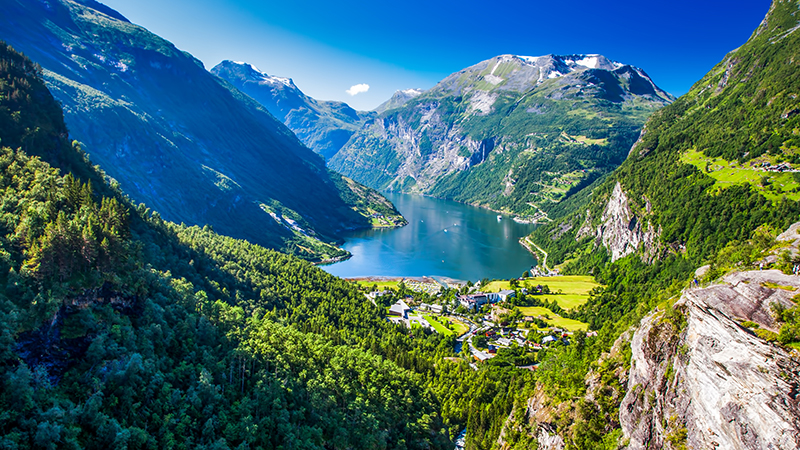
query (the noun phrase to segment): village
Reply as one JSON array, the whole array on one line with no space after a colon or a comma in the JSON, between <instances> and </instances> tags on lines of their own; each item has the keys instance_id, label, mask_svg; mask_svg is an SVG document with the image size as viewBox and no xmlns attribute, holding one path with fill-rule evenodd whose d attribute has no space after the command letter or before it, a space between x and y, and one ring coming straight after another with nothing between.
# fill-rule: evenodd
<instances>
[{"instance_id":1,"label":"village","mask_svg":"<svg viewBox=\"0 0 800 450\"><path fill-rule=\"evenodd\" d=\"M576 332L588 338L597 333L587 331L589 325L563 316L587 301L601 287L589 276L561 276L554 272L526 272L523 277L506 280L483 280L476 283L437 279L429 277L413 279L358 280L368 300L386 308L387 320L413 331L434 332L454 338L455 351L462 357L470 359L472 367L477 370L479 365L497 358L504 364L510 363L522 369L536 370L537 352L555 345L569 345Z\"/></svg>"}]
</instances>

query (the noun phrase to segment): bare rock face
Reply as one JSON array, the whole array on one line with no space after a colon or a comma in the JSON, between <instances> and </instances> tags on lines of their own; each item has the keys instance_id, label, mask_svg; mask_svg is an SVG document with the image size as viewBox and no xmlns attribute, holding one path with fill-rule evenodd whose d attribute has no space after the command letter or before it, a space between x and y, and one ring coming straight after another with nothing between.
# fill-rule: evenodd
<instances>
[{"instance_id":1,"label":"bare rock face","mask_svg":"<svg viewBox=\"0 0 800 450\"><path fill-rule=\"evenodd\" d=\"M642 245L645 259L650 260L654 259L657 253L659 232L655 231L651 223L647 223L646 230L642 225L642 218L636 216L630 207L629 200L620 183L617 182L605 209L595 233L596 239L596 245L603 245L608 250L612 257L612 262L617 260L634 252Z\"/></svg>"},{"instance_id":2,"label":"bare rock face","mask_svg":"<svg viewBox=\"0 0 800 450\"><path fill-rule=\"evenodd\" d=\"M781 328L776 324L771 311L771 305L776 302L788 309L794 306L792 297L798 293L789 288L800 289L800 277L787 275L777 270L760 271L738 272L725 276L722 284L712 286L697 292L705 304L722 312L727 316L758 323L761 327L776 332ZM774 288L779 285L784 288Z\"/></svg>"},{"instance_id":3,"label":"bare rock face","mask_svg":"<svg viewBox=\"0 0 800 450\"><path fill-rule=\"evenodd\" d=\"M656 312L644 319L632 340L632 363L627 392L620 409L620 419L625 438L629 439L629 449L651 449L671 447L734 449L800 449L800 399L798 393L800 362L791 358L788 352L761 339L738 324L734 318L758 322L763 327L775 326L769 309L772 302L784 303L791 292L786 287L800 287L800 278L787 276L777 271L750 271L725 276L722 284L707 288L686 290L675 306L677 313Z\"/></svg>"},{"instance_id":4,"label":"bare rock face","mask_svg":"<svg viewBox=\"0 0 800 450\"><path fill-rule=\"evenodd\" d=\"M800 253L800 222L794 223L796 224L791 225L789 229L777 237L777 241L782 242L788 243L788 247L787 249L792 258L796 258Z\"/></svg>"}]
</instances>

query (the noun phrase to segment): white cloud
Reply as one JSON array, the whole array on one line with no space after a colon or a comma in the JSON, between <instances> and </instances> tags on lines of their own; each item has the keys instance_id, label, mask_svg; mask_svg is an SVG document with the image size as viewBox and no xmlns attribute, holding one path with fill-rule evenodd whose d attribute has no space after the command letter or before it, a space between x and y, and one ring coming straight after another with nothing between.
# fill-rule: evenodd
<instances>
[{"instance_id":1,"label":"white cloud","mask_svg":"<svg viewBox=\"0 0 800 450\"><path fill-rule=\"evenodd\" d=\"M364 93L368 91L370 87L368 84L365 84L361 83L363 84L358 84L351 87L350 89L346 90L346 91L349 95L354 96L360 93Z\"/></svg>"}]
</instances>

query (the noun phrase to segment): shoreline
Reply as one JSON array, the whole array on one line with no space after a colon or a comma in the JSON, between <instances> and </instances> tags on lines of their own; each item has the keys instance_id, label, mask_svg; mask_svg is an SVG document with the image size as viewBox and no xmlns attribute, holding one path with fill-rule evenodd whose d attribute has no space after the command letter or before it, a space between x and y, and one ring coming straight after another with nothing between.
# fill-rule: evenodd
<instances>
[{"instance_id":1,"label":"shoreline","mask_svg":"<svg viewBox=\"0 0 800 450\"><path fill-rule=\"evenodd\" d=\"M460 280L452 278L440 276L359 276L342 278L347 281L360 282L400 282L406 280L410 280L425 283L429 283L455 285L461 285L466 284L468 280Z\"/></svg>"}]
</instances>

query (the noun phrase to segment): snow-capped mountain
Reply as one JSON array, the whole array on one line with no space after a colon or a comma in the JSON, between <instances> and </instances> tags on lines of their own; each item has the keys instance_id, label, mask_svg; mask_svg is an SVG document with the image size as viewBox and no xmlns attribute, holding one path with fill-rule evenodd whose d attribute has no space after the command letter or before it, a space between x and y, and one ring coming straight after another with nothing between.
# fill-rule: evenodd
<instances>
[{"instance_id":1,"label":"snow-capped mountain","mask_svg":"<svg viewBox=\"0 0 800 450\"><path fill-rule=\"evenodd\" d=\"M650 113L672 101L674 97L659 88L642 69L595 54L534 56L501 55L451 74L428 91L401 91L379 109L380 116L360 130L329 162L330 167L375 188L429 194L532 216L536 216L620 164L639 135L642 126Z\"/></svg>"},{"instance_id":2,"label":"snow-capped mountain","mask_svg":"<svg viewBox=\"0 0 800 450\"><path fill-rule=\"evenodd\" d=\"M316 100L302 92L294 83L291 78L272 76L245 62L230 61L226 60L214 67L211 72L230 83L260 103L271 113L293 131L304 144L327 159L333 156L361 126L366 119L373 117L374 113L356 111L344 102Z\"/></svg>"},{"instance_id":3,"label":"snow-capped mountain","mask_svg":"<svg viewBox=\"0 0 800 450\"><path fill-rule=\"evenodd\" d=\"M398 108L402 106L408 101L421 95L425 92L424 90L411 88L411 89L400 90L395 92L391 98L374 109L375 112L380 113L392 109Z\"/></svg>"},{"instance_id":4,"label":"snow-capped mountain","mask_svg":"<svg viewBox=\"0 0 800 450\"><path fill-rule=\"evenodd\" d=\"M241 67L245 77L251 81L273 85L283 85L289 88L298 89L294 84L291 78L271 76L266 73L261 71L253 65L245 62L233 61L232 63ZM223 65L229 61L223 61Z\"/></svg>"}]
</instances>

